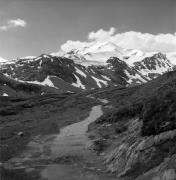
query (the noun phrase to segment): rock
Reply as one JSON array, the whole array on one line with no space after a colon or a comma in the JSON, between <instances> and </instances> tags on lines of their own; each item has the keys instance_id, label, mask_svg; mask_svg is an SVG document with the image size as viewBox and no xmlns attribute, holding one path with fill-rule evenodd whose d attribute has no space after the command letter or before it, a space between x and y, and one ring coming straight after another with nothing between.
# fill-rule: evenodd
<instances>
[{"instance_id":1,"label":"rock","mask_svg":"<svg viewBox=\"0 0 176 180\"><path fill-rule=\"evenodd\" d=\"M17 135L21 137L24 136L24 132L18 132Z\"/></svg>"}]
</instances>

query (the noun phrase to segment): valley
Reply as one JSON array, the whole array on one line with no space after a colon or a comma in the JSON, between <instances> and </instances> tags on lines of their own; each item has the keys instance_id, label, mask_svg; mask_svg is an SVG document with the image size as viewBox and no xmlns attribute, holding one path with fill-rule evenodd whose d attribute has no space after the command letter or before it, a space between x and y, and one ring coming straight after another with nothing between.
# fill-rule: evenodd
<instances>
[{"instance_id":1,"label":"valley","mask_svg":"<svg viewBox=\"0 0 176 180\"><path fill-rule=\"evenodd\" d=\"M175 170L176 158L175 144L176 134L176 96L175 92L176 88L176 76L175 65L171 63L165 54L157 53L146 55L142 54L138 51L120 49L113 44L105 44L102 46L98 46L96 57L99 57L101 53L108 55L115 53L116 57L108 57L107 60L100 63L94 59L86 59L88 55L81 52L77 52L73 51L61 56L43 54L37 57L27 57L0 63L0 176L2 180L56 180L60 179L65 180L98 180L102 179L107 180L139 180L143 179L150 180L173 180L176 176ZM93 46L89 51L94 52ZM84 57L80 57L80 53L83 53ZM118 50L121 55L117 55ZM140 60L139 56L144 59Z\"/></svg>"}]
</instances>

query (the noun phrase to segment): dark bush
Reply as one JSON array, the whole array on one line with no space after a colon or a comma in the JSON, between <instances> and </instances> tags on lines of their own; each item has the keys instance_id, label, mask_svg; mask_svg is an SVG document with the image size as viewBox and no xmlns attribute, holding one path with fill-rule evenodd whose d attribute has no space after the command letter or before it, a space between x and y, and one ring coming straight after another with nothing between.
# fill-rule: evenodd
<instances>
[{"instance_id":1,"label":"dark bush","mask_svg":"<svg viewBox=\"0 0 176 180\"><path fill-rule=\"evenodd\" d=\"M146 136L151 135L155 135L165 131L176 129L176 90L172 89L165 91L149 99L145 104L143 110L142 119L143 123L141 133L142 131L142 135Z\"/></svg>"}]
</instances>

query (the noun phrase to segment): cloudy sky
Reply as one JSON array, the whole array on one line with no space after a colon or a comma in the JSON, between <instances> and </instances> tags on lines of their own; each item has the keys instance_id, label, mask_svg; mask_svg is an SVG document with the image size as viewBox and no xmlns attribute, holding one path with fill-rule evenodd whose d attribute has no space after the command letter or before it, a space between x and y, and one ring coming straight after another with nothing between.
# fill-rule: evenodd
<instances>
[{"instance_id":1,"label":"cloudy sky","mask_svg":"<svg viewBox=\"0 0 176 180\"><path fill-rule=\"evenodd\" d=\"M0 56L8 59L17 57L21 57L31 55L39 55L42 53L46 53L57 52L61 47L66 48L71 45L73 46L80 46L81 42L85 43L93 41L111 40L126 48L137 48L146 51L157 51L155 50L170 52L176 51L176 0L0 0Z\"/></svg>"}]
</instances>

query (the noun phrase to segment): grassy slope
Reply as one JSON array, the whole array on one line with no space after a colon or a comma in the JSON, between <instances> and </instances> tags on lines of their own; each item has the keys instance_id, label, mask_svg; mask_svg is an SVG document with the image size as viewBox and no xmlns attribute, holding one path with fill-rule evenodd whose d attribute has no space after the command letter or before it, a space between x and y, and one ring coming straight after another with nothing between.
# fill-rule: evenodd
<instances>
[{"instance_id":1,"label":"grassy slope","mask_svg":"<svg viewBox=\"0 0 176 180\"><path fill-rule=\"evenodd\" d=\"M25 98L19 98L1 97L0 100L0 161L5 161L12 157L17 153L22 150L32 137L43 134L50 134L59 132L60 127L65 126L72 123L77 122L85 118L88 114L90 110L93 105L97 104L97 101L85 97L81 95L71 95L66 93L64 94L51 94L40 96L36 96ZM22 136L17 133L23 132Z\"/></svg>"}]
</instances>

